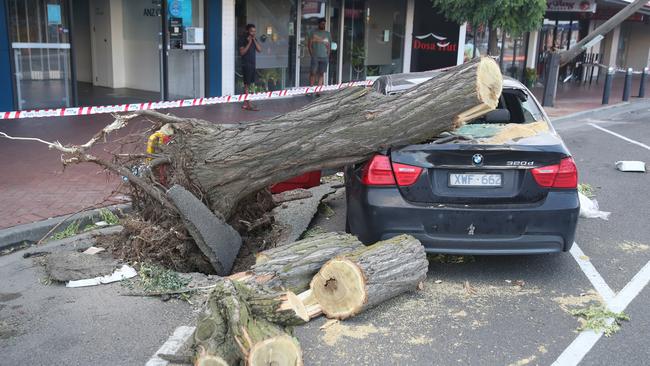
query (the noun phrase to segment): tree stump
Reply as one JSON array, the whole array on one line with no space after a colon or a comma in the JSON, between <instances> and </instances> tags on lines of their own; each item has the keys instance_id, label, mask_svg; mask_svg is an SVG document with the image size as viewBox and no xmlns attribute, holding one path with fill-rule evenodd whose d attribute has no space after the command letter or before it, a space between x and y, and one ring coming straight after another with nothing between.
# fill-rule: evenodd
<instances>
[{"instance_id":1,"label":"tree stump","mask_svg":"<svg viewBox=\"0 0 650 366\"><path fill-rule=\"evenodd\" d=\"M416 289L421 282L426 278L428 263L424 249L420 242L411 236L401 235L337 257L327 262L314 277L310 285L313 295L322 309L323 313L329 318L345 319L353 316L371 307L407 291Z\"/></svg>"},{"instance_id":2,"label":"tree stump","mask_svg":"<svg viewBox=\"0 0 650 366\"><path fill-rule=\"evenodd\" d=\"M327 233L321 234L265 251L258 254L256 260L250 271L233 274L228 278L253 285L263 285L269 288L277 290L284 289L299 293L308 289L311 279L324 263L338 255L350 252L363 247L359 240L353 235L341 233Z\"/></svg>"}]
</instances>

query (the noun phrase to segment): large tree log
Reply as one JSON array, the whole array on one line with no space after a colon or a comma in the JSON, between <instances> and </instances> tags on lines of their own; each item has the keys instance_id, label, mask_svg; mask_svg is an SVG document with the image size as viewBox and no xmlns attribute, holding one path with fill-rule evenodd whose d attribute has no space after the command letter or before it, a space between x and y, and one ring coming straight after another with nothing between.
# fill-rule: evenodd
<instances>
[{"instance_id":1,"label":"large tree log","mask_svg":"<svg viewBox=\"0 0 650 366\"><path fill-rule=\"evenodd\" d=\"M345 319L355 315L368 308L378 304L407 291L416 289L426 276L428 265L428 261L423 247L419 241L411 236L401 235L335 258L326 263L314 277L310 286L314 296L321 307L324 314L330 318Z\"/></svg>"},{"instance_id":2,"label":"large tree log","mask_svg":"<svg viewBox=\"0 0 650 366\"><path fill-rule=\"evenodd\" d=\"M256 260L250 271L233 274L228 278L249 284L262 285L269 288L277 290L285 289L298 293L302 292L309 288L309 284L312 278L325 262L339 255L350 252L363 247L360 241L353 235L341 233L327 233L321 234L265 251L258 254Z\"/></svg>"},{"instance_id":3,"label":"large tree log","mask_svg":"<svg viewBox=\"0 0 650 366\"><path fill-rule=\"evenodd\" d=\"M498 66L491 58L482 58L449 69L436 75L430 80L400 95L386 96L367 88L348 88L320 99L300 109L270 119L242 124L221 125L195 119L186 119L165 115L152 111L143 111L138 113L165 123L170 123L175 133L174 144L162 152L169 154L175 171L199 189L213 211L228 219L239 201L251 194L270 185L307 172L327 168L333 168L366 160L375 152L389 147L422 142L438 135L444 131L453 130L472 118L479 117L496 107L502 88L502 77Z\"/></svg>"},{"instance_id":4,"label":"large tree log","mask_svg":"<svg viewBox=\"0 0 650 366\"><path fill-rule=\"evenodd\" d=\"M261 317L255 317L250 302L250 290L240 283L225 279L217 284L208 301L206 310L199 320L193 336L197 353L196 364L201 366L218 365L222 361L229 365L234 365L243 360L246 365L278 365L295 366L302 365L302 355L300 347L297 341L285 332L283 328Z\"/></svg>"}]
</instances>

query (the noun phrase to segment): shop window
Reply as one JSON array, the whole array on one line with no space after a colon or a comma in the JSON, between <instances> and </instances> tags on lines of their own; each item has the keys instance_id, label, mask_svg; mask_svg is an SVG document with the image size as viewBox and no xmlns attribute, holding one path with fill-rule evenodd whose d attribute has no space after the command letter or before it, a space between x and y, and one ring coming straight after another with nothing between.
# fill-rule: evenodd
<instances>
[{"instance_id":1,"label":"shop window","mask_svg":"<svg viewBox=\"0 0 650 366\"><path fill-rule=\"evenodd\" d=\"M236 93L244 92L243 83L243 77L241 69L241 58L238 51L238 46L241 38L245 36L245 28L247 24L255 24L257 32L257 38L261 45L263 51L256 53L256 82L249 92L259 92L285 89L294 86L295 74L295 42L296 0L237 0L235 9L236 15L235 70L235 89Z\"/></svg>"}]
</instances>

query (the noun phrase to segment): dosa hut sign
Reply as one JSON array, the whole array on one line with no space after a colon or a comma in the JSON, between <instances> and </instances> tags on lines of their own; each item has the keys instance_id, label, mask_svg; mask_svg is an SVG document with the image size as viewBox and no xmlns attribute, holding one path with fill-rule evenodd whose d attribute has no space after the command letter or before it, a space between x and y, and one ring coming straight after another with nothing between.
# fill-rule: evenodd
<instances>
[{"instance_id":1,"label":"dosa hut sign","mask_svg":"<svg viewBox=\"0 0 650 366\"><path fill-rule=\"evenodd\" d=\"M459 48L459 33L460 27L457 23L446 20L445 17L433 8L430 0L416 0L415 5L414 19L412 40L411 63L411 71L414 72L431 70L456 65Z\"/></svg>"}]
</instances>

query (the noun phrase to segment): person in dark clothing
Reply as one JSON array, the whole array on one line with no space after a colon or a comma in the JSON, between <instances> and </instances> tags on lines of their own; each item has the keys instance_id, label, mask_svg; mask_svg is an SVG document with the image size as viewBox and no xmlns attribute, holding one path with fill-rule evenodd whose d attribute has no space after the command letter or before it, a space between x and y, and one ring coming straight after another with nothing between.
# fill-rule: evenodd
<instances>
[{"instance_id":1,"label":"person in dark clothing","mask_svg":"<svg viewBox=\"0 0 650 366\"><path fill-rule=\"evenodd\" d=\"M256 35L256 29L254 24L248 24L246 27L246 32L239 42L239 53L241 57L242 65L243 78L245 93L249 94L249 87L255 83L256 73L256 57L255 52L261 52L261 46L255 37ZM247 99L242 106L242 109L251 110L258 110Z\"/></svg>"}]
</instances>

